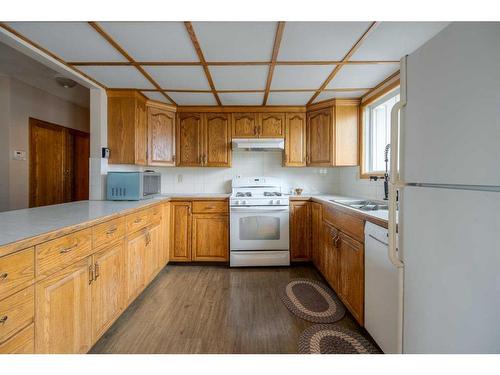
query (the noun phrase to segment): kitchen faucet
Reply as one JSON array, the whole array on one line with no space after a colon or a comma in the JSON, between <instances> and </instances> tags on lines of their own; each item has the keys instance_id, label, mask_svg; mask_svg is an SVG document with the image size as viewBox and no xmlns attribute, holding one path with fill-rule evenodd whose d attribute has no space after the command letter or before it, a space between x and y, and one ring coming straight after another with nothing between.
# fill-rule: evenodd
<instances>
[{"instance_id":1,"label":"kitchen faucet","mask_svg":"<svg viewBox=\"0 0 500 375\"><path fill-rule=\"evenodd\" d=\"M389 189L388 188L389 179L388 168L389 158L390 144L387 144L384 151L385 170L384 177L384 200L388 200ZM380 178L377 176L370 176L370 180L372 181L376 181Z\"/></svg>"}]
</instances>

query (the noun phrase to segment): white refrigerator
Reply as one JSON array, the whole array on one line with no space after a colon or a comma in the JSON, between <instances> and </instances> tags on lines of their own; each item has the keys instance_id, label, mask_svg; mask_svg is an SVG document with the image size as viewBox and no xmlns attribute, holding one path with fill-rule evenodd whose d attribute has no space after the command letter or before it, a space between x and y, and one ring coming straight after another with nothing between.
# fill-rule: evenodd
<instances>
[{"instance_id":1,"label":"white refrigerator","mask_svg":"<svg viewBox=\"0 0 500 375\"><path fill-rule=\"evenodd\" d=\"M399 328L401 333L399 351L405 353L500 353L500 23L453 23L401 62L401 100L393 109L391 127L391 171L389 225L389 257L394 266L402 270L403 276L399 294L402 311ZM398 240L396 236L396 191L399 195Z\"/></svg>"}]
</instances>

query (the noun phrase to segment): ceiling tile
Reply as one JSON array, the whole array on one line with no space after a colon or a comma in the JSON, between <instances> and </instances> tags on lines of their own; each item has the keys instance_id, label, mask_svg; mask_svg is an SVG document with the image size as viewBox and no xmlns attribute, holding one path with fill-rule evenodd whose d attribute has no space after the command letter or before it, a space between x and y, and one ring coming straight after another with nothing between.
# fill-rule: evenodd
<instances>
[{"instance_id":1,"label":"ceiling tile","mask_svg":"<svg viewBox=\"0 0 500 375\"><path fill-rule=\"evenodd\" d=\"M166 93L179 105L217 105L214 95L210 93L195 93L173 92Z\"/></svg>"},{"instance_id":2,"label":"ceiling tile","mask_svg":"<svg viewBox=\"0 0 500 375\"><path fill-rule=\"evenodd\" d=\"M299 61L322 60L341 60L356 42L370 26L370 22L286 22L283 36L278 56L278 61Z\"/></svg>"},{"instance_id":3,"label":"ceiling tile","mask_svg":"<svg viewBox=\"0 0 500 375\"><path fill-rule=\"evenodd\" d=\"M268 100L266 105L305 105L310 99L314 93L314 91L309 92L270 92Z\"/></svg>"},{"instance_id":4,"label":"ceiling tile","mask_svg":"<svg viewBox=\"0 0 500 375\"><path fill-rule=\"evenodd\" d=\"M340 92L330 91L322 91L314 101L314 103L325 100L336 98L359 98L368 92L365 90L363 91L350 91L346 92L344 91Z\"/></svg>"},{"instance_id":5,"label":"ceiling tile","mask_svg":"<svg viewBox=\"0 0 500 375\"><path fill-rule=\"evenodd\" d=\"M159 92L154 92L142 91L142 95L143 93L147 98L161 102L169 104L171 104L171 102L163 95Z\"/></svg>"},{"instance_id":6,"label":"ceiling tile","mask_svg":"<svg viewBox=\"0 0 500 375\"><path fill-rule=\"evenodd\" d=\"M351 60L400 60L404 55L412 53L418 48L449 24L445 22L383 22L368 36L356 53L352 56Z\"/></svg>"},{"instance_id":7,"label":"ceiling tile","mask_svg":"<svg viewBox=\"0 0 500 375\"><path fill-rule=\"evenodd\" d=\"M137 61L186 61L190 62L195 61L199 61L197 54L190 39L183 22L101 22L100 24L107 33Z\"/></svg>"},{"instance_id":8,"label":"ceiling tile","mask_svg":"<svg viewBox=\"0 0 500 375\"><path fill-rule=\"evenodd\" d=\"M154 87L135 67L125 66L81 66L79 69L102 84L109 88L126 88L149 89L154 89Z\"/></svg>"},{"instance_id":9,"label":"ceiling tile","mask_svg":"<svg viewBox=\"0 0 500 375\"><path fill-rule=\"evenodd\" d=\"M262 105L263 99L263 93L218 93L219 97L221 100L223 105Z\"/></svg>"},{"instance_id":10,"label":"ceiling tile","mask_svg":"<svg viewBox=\"0 0 500 375\"><path fill-rule=\"evenodd\" d=\"M27 38L56 55L65 61L125 61L127 60L86 22L10 22L8 25Z\"/></svg>"},{"instance_id":11,"label":"ceiling tile","mask_svg":"<svg viewBox=\"0 0 500 375\"><path fill-rule=\"evenodd\" d=\"M254 90L265 89L269 67L267 65L263 66L258 66L210 66L209 69L215 86L217 90Z\"/></svg>"},{"instance_id":12,"label":"ceiling tile","mask_svg":"<svg viewBox=\"0 0 500 375\"><path fill-rule=\"evenodd\" d=\"M333 79L327 86L328 89L339 88L371 88L375 86L392 74L399 70L399 65L385 64L371 64L369 65L344 65Z\"/></svg>"},{"instance_id":13,"label":"ceiling tile","mask_svg":"<svg viewBox=\"0 0 500 375\"><path fill-rule=\"evenodd\" d=\"M274 70L273 77L271 84L271 89L317 89L321 86L328 76L334 69L335 65L315 65L299 66L277 65Z\"/></svg>"},{"instance_id":14,"label":"ceiling tile","mask_svg":"<svg viewBox=\"0 0 500 375\"><path fill-rule=\"evenodd\" d=\"M206 78L205 72L201 66L144 66L144 68L155 80L163 89L182 89L205 90L210 90L210 87Z\"/></svg>"},{"instance_id":15,"label":"ceiling tile","mask_svg":"<svg viewBox=\"0 0 500 375\"><path fill-rule=\"evenodd\" d=\"M270 61L271 59L275 35L277 27L277 22L194 22L193 26L202 50L206 61Z\"/></svg>"}]
</instances>

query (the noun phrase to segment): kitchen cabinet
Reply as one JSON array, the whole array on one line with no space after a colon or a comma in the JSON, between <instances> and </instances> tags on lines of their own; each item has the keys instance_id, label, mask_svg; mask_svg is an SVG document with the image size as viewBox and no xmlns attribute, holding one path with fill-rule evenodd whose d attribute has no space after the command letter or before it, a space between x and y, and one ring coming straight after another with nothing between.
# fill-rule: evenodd
<instances>
[{"instance_id":1,"label":"kitchen cabinet","mask_svg":"<svg viewBox=\"0 0 500 375\"><path fill-rule=\"evenodd\" d=\"M285 134L285 113L271 113L260 113L258 117L258 134L259 138L283 138Z\"/></svg>"},{"instance_id":2,"label":"kitchen cabinet","mask_svg":"<svg viewBox=\"0 0 500 375\"><path fill-rule=\"evenodd\" d=\"M171 203L171 210L170 243L170 260L179 261L191 261L191 228L192 220L191 201L175 201Z\"/></svg>"},{"instance_id":3,"label":"kitchen cabinet","mask_svg":"<svg viewBox=\"0 0 500 375\"><path fill-rule=\"evenodd\" d=\"M148 119L147 123L148 131L148 165L155 166L175 166L175 112L172 111L158 104L147 103Z\"/></svg>"},{"instance_id":4,"label":"kitchen cabinet","mask_svg":"<svg viewBox=\"0 0 500 375\"><path fill-rule=\"evenodd\" d=\"M285 119L285 143L284 166L291 167L301 167L306 166L306 115L303 113L287 113Z\"/></svg>"},{"instance_id":5,"label":"kitchen cabinet","mask_svg":"<svg viewBox=\"0 0 500 375\"><path fill-rule=\"evenodd\" d=\"M258 131L257 127L258 115L257 113L232 113L232 138L258 138Z\"/></svg>"},{"instance_id":6,"label":"kitchen cabinet","mask_svg":"<svg viewBox=\"0 0 500 375\"><path fill-rule=\"evenodd\" d=\"M336 228L326 223L323 223L323 252L322 263L323 269L322 274L336 292L341 296L340 280L340 276L343 265L339 248L339 233Z\"/></svg>"},{"instance_id":7,"label":"kitchen cabinet","mask_svg":"<svg viewBox=\"0 0 500 375\"><path fill-rule=\"evenodd\" d=\"M145 267L145 275L146 283L152 280L155 276L160 267L160 257L161 247L163 243L161 233L162 235L162 230L161 223L157 222L147 229L146 234L147 238L146 238L145 261L144 263Z\"/></svg>"},{"instance_id":8,"label":"kitchen cabinet","mask_svg":"<svg viewBox=\"0 0 500 375\"><path fill-rule=\"evenodd\" d=\"M229 216L226 214L194 214L192 226L193 230L192 249L192 261L220 261L227 262L229 254L229 235L228 231L229 225Z\"/></svg>"},{"instance_id":9,"label":"kitchen cabinet","mask_svg":"<svg viewBox=\"0 0 500 375\"><path fill-rule=\"evenodd\" d=\"M308 201L290 201L290 255L292 261L308 261L311 259L310 252L310 237L311 233L310 212L310 205Z\"/></svg>"},{"instance_id":10,"label":"kitchen cabinet","mask_svg":"<svg viewBox=\"0 0 500 375\"><path fill-rule=\"evenodd\" d=\"M335 166L354 166L359 165L358 157L359 153L358 142L358 128L359 106L357 102L346 101L335 105Z\"/></svg>"},{"instance_id":11,"label":"kitchen cabinet","mask_svg":"<svg viewBox=\"0 0 500 375\"><path fill-rule=\"evenodd\" d=\"M93 279L93 268L90 256L73 264L59 271L36 284L35 321L35 349L37 353L71 353L76 354L85 353L91 348L91 289L90 285Z\"/></svg>"},{"instance_id":12,"label":"kitchen cabinet","mask_svg":"<svg viewBox=\"0 0 500 375\"><path fill-rule=\"evenodd\" d=\"M176 144L177 150L177 166L192 167L201 167L203 164L202 155L202 127L203 115L200 113L180 113L178 118L176 134L177 132L177 140Z\"/></svg>"},{"instance_id":13,"label":"kitchen cabinet","mask_svg":"<svg viewBox=\"0 0 500 375\"><path fill-rule=\"evenodd\" d=\"M307 154L306 158L308 166L325 167L329 167L334 165L334 134L333 111L333 107L307 113Z\"/></svg>"},{"instance_id":14,"label":"kitchen cabinet","mask_svg":"<svg viewBox=\"0 0 500 375\"><path fill-rule=\"evenodd\" d=\"M311 214L311 239L310 243L311 249L311 257L312 261L316 268L320 269L320 258L322 242L322 226L323 228L322 219L322 204L315 202L310 202Z\"/></svg>"},{"instance_id":15,"label":"kitchen cabinet","mask_svg":"<svg viewBox=\"0 0 500 375\"><path fill-rule=\"evenodd\" d=\"M146 229L142 229L128 236L127 242L126 265L126 300L130 302L141 292L145 284L146 277L145 274L146 267L145 262L146 259L147 235Z\"/></svg>"}]
</instances>

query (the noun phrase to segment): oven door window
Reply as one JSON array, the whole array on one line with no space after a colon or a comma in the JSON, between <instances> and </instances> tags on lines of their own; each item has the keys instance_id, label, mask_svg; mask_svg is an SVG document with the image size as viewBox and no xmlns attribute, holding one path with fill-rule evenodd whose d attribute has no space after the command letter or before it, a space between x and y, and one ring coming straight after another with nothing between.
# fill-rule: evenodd
<instances>
[{"instance_id":1,"label":"oven door window","mask_svg":"<svg viewBox=\"0 0 500 375\"><path fill-rule=\"evenodd\" d=\"M247 216L239 219L239 240L280 240L280 217L264 216Z\"/></svg>"}]
</instances>

